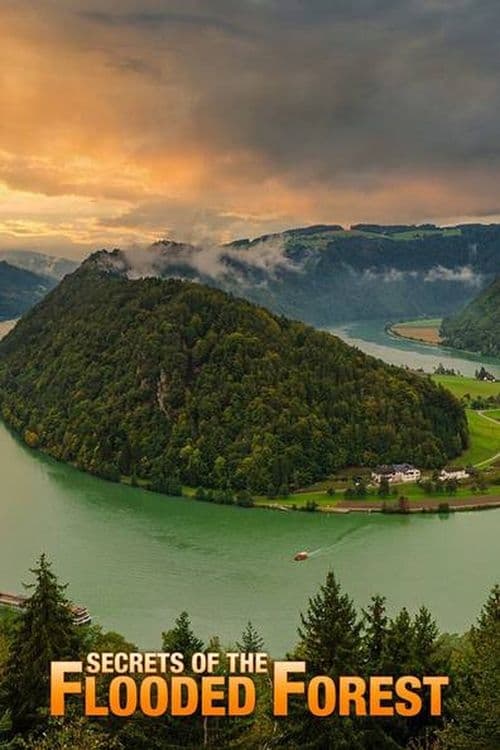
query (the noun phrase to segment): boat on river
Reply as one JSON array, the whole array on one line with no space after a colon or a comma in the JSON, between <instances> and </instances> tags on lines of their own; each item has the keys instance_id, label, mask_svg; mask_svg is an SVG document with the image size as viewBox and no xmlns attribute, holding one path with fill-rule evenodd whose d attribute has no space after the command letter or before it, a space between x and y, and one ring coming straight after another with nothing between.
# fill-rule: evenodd
<instances>
[{"instance_id":1,"label":"boat on river","mask_svg":"<svg viewBox=\"0 0 500 750\"><path fill-rule=\"evenodd\" d=\"M306 551L299 551L301 552L297 552L294 556L294 561L303 561L309 558L309 553Z\"/></svg>"},{"instance_id":2,"label":"boat on river","mask_svg":"<svg viewBox=\"0 0 500 750\"><path fill-rule=\"evenodd\" d=\"M0 606L6 607L11 609L20 610L26 605L27 597L13 594L0 592ZM91 622L91 617L86 607L70 604L69 603L69 608L73 616L73 621L75 625L80 626L92 623Z\"/></svg>"}]
</instances>

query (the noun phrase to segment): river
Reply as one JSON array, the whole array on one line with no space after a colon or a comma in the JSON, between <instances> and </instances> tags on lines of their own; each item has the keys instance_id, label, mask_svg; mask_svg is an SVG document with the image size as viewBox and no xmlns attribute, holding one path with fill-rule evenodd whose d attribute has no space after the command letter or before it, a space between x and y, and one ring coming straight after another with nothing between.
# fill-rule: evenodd
<instances>
[{"instance_id":1,"label":"river","mask_svg":"<svg viewBox=\"0 0 500 750\"><path fill-rule=\"evenodd\" d=\"M472 623L492 584L498 579L500 511L407 517L289 513L234 508L169 498L99 480L33 452L20 443L0 423L0 590L19 592L32 562L43 551L47 552L62 579L70 582L69 595L77 602L88 606L95 619L108 629L116 629L145 649L159 646L161 633L184 608L189 612L196 631L205 638L218 633L224 645L234 643L249 618L261 632L272 655L281 656L295 644L300 611L304 609L331 567L359 606L365 606L373 593L385 593L392 611L404 605L413 611L421 603L428 604L443 629L461 631ZM440 352L421 353L422 347L393 339L373 341L360 323L344 328L343 336L366 348L383 347L383 358L400 357L401 343L405 343L406 364L420 366L422 354L443 361ZM304 563L292 562L293 553L304 548L317 551ZM459 360L464 374L468 360Z\"/></svg>"},{"instance_id":2,"label":"river","mask_svg":"<svg viewBox=\"0 0 500 750\"><path fill-rule=\"evenodd\" d=\"M415 369L421 368L426 372L432 373L440 363L448 369L452 368L466 376L474 376L476 370L483 366L500 379L500 359L480 355L417 342L404 339L391 334L385 331L385 321L357 321L328 329L348 343L359 348L365 352L392 364L403 366L409 366Z\"/></svg>"}]
</instances>

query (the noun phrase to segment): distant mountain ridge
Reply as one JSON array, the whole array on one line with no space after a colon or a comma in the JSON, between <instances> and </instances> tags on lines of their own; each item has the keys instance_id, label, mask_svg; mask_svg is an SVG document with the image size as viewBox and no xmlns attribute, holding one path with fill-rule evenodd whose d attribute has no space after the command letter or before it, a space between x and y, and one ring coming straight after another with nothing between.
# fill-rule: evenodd
<instances>
[{"instance_id":1,"label":"distant mountain ridge","mask_svg":"<svg viewBox=\"0 0 500 750\"><path fill-rule=\"evenodd\" d=\"M72 272L78 267L79 263L75 261L65 258L60 258L42 253L20 250L0 250L0 260L4 260L12 265L32 272L42 276L55 279L59 281L65 275Z\"/></svg>"},{"instance_id":2,"label":"distant mountain ridge","mask_svg":"<svg viewBox=\"0 0 500 750\"><path fill-rule=\"evenodd\" d=\"M444 345L469 351L478 352L483 355L500 356L500 275L490 285L463 310L454 316L445 319L442 324L441 331Z\"/></svg>"},{"instance_id":3,"label":"distant mountain ridge","mask_svg":"<svg viewBox=\"0 0 500 750\"><path fill-rule=\"evenodd\" d=\"M146 249L118 250L105 261L115 263L116 270L130 278L151 276L181 278L202 283L234 293L278 313L321 327L333 326L346 321L364 319L380 319L391 321L428 316L448 317L462 308L494 279L500 267L500 225L463 224L452 227L440 227L434 224L404 225L357 224L346 230L340 224L319 224L263 235L254 239L240 238L224 245L198 245L161 239ZM5 251L0 254L12 263L57 280L77 267L76 261L21 251Z\"/></svg>"},{"instance_id":4,"label":"distant mountain ridge","mask_svg":"<svg viewBox=\"0 0 500 750\"><path fill-rule=\"evenodd\" d=\"M17 318L45 296L56 285L56 280L36 274L12 265L4 261L0 261L0 320L7 320Z\"/></svg>"},{"instance_id":5,"label":"distant mountain ridge","mask_svg":"<svg viewBox=\"0 0 500 750\"><path fill-rule=\"evenodd\" d=\"M274 311L319 326L327 326L354 319L381 319L392 320L423 316L443 316L454 312L469 301L494 278L500 267L500 225L461 225L441 228L431 224L413 225L386 225L358 224L347 230L335 224L296 228L251 239L239 239L222 246L199 246L167 240L159 241L145 251L122 253L121 258L122 272L132 277L152 275L185 278L218 287L245 297Z\"/></svg>"}]
</instances>

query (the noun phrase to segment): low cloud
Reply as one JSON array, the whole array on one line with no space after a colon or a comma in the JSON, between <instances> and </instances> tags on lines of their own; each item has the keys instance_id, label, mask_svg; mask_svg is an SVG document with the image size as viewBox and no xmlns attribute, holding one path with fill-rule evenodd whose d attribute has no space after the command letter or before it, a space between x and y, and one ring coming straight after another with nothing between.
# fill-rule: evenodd
<instances>
[{"instance_id":1,"label":"low cloud","mask_svg":"<svg viewBox=\"0 0 500 750\"><path fill-rule=\"evenodd\" d=\"M230 286L238 285L245 286L264 285L279 278L281 272L304 273L319 260L318 250L303 248L299 258L292 257L287 248L287 237L281 233L253 241L243 240L230 246L207 243L200 244L186 244L165 240L149 245L133 245L122 251L122 255L126 260L126 270L129 278L164 276L188 277L195 280ZM425 283L448 282L477 287L484 283L484 275L476 273L469 264L452 268L436 265L427 270L411 270L395 268L366 268L361 271L353 267L345 259L340 261L337 269L339 274L347 273L360 282L394 284L410 281L419 281ZM124 271L120 258L120 270Z\"/></svg>"},{"instance_id":2,"label":"low cloud","mask_svg":"<svg viewBox=\"0 0 500 750\"><path fill-rule=\"evenodd\" d=\"M260 240L243 247L233 247L208 244L199 246L165 241L146 247L133 246L124 251L129 268L128 273L130 278L150 276L175 275L181 276L186 275L183 270L189 270L197 278L203 280L211 279L217 282L228 281L232 283L249 283L247 272L256 272L264 280L274 279L279 271L301 272L304 268L304 262L296 262L286 254L286 241L283 235Z\"/></svg>"},{"instance_id":3,"label":"low cloud","mask_svg":"<svg viewBox=\"0 0 500 750\"><path fill-rule=\"evenodd\" d=\"M403 281L410 278L417 278L420 272L416 271L407 271L394 268L379 271L372 269L366 269L362 275L363 280L374 281L378 281L386 283L394 283Z\"/></svg>"},{"instance_id":4,"label":"low cloud","mask_svg":"<svg viewBox=\"0 0 500 750\"><path fill-rule=\"evenodd\" d=\"M453 268L448 268L441 265L437 265L428 271L423 279L427 282L449 281L478 287L482 285L484 279L482 275L476 273L469 265Z\"/></svg>"},{"instance_id":5,"label":"low cloud","mask_svg":"<svg viewBox=\"0 0 500 750\"><path fill-rule=\"evenodd\" d=\"M399 283L411 279L416 279L420 278L424 283L445 282L450 282L479 287L483 284L484 280L483 275L476 273L471 266L467 265L450 268L441 265L437 265L424 272L415 270L404 270L393 268L379 270L370 268L363 271L361 275L362 279L368 281L376 281L386 283Z\"/></svg>"}]
</instances>

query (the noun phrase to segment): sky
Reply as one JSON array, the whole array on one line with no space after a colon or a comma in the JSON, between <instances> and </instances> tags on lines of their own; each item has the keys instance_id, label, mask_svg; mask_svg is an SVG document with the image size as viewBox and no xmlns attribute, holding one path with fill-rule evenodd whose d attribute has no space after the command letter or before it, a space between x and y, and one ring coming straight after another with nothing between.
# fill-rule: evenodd
<instances>
[{"instance_id":1,"label":"sky","mask_svg":"<svg viewBox=\"0 0 500 750\"><path fill-rule=\"evenodd\" d=\"M313 223L384 223L500 221L500 56L498 48L499 0L36 0L0 0L0 249L25 249L78 258L97 248L142 245L163 237L192 242L220 242Z\"/></svg>"}]
</instances>

